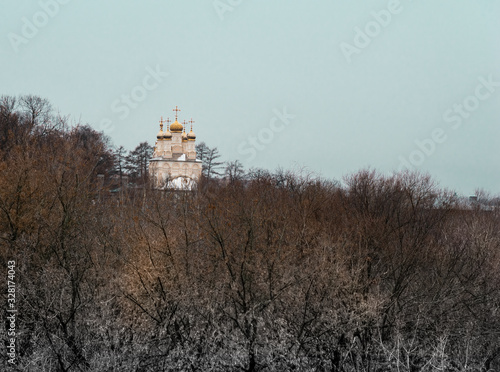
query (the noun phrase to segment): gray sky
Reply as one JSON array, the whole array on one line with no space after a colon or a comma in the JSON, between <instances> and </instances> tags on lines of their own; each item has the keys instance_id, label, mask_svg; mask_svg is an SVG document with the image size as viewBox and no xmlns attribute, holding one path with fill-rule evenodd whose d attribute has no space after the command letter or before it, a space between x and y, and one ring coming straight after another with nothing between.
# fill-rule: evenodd
<instances>
[{"instance_id":1,"label":"gray sky","mask_svg":"<svg viewBox=\"0 0 500 372\"><path fill-rule=\"evenodd\" d=\"M368 166L387 174L404 166L430 173L439 184L463 194L472 194L475 188L483 188L495 194L500 194L499 128L500 100L500 2L492 0L308 1L263 0L121 1L68 0L11 1L1 0L0 40L0 95L36 94L48 99L61 112L107 133L115 144L131 149L142 141L154 142L160 116L173 118L173 107L180 106L180 119L195 119L194 129L199 140L218 147L225 161L239 159L245 167L286 168L304 168L323 177L337 179Z\"/></svg>"}]
</instances>

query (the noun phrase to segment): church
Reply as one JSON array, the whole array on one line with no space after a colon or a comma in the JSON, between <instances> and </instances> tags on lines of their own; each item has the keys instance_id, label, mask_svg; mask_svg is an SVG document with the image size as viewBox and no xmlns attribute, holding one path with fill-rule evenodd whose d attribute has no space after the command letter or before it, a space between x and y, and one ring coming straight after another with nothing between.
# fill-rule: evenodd
<instances>
[{"instance_id":1,"label":"church","mask_svg":"<svg viewBox=\"0 0 500 372\"><path fill-rule=\"evenodd\" d=\"M161 117L160 124L160 130L157 135L157 139L154 149L153 156L149 163L149 173L153 181L156 188L180 190L192 190L201 177L202 167L202 161L197 159L195 145L196 137L193 131L193 126L194 120L190 120L191 127L189 133L186 133L186 120L181 124L178 120L178 112L181 111L176 105L175 112L175 120L171 125L169 118L165 121ZM164 123L168 123L164 131Z\"/></svg>"}]
</instances>

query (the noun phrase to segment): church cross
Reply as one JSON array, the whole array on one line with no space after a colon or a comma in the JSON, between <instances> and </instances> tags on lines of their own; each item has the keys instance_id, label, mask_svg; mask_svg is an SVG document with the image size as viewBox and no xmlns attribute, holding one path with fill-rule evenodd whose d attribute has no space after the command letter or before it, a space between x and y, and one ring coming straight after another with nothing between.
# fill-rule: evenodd
<instances>
[{"instance_id":1,"label":"church cross","mask_svg":"<svg viewBox=\"0 0 500 372\"><path fill-rule=\"evenodd\" d=\"M160 122L159 120L160 124L160 129L163 130L163 125L165 121L164 121L162 116Z\"/></svg>"},{"instance_id":2,"label":"church cross","mask_svg":"<svg viewBox=\"0 0 500 372\"><path fill-rule=\"evenodd\" d=\"M176 108L172 110L176 112L175 115L175 120L177 121L178 116L178 112L181 111L178 107L177 105Z\"/></svg>"}]
</instances>

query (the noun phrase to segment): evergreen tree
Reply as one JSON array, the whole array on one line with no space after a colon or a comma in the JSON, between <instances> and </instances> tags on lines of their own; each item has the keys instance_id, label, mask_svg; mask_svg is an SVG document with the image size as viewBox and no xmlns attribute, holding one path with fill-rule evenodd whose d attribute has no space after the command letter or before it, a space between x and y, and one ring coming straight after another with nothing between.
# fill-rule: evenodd
<instances>
[{"instance_id":1,"label":"evergreen tree","mask_svg":"<svg viewBox=\"0 0 500 372\"><path fill-rule=\"evenodd\" d=\"M147 181L149 160L152 156L153 152L153 147L146 142L141 142L132 152L131 150L129 154L126 158L126 164L125 168L128 170L133 182L143 184Z\"/></svg>"},{"instance_id":2,"label":"evergreen tree","mask_svg":"<svg viewBox=\"0 0 500 372\"><path fill-rule=\"evenodd\" d=\"M212 177L217 176L221 176L221 167L223 163L217 160L222 156L219 153L217 146L212 148L208 146L203 142L200 142L196 147L197 154L197 158L202 161L202 175L208 179L214 178Z\"/></svg>"}]
</instances>

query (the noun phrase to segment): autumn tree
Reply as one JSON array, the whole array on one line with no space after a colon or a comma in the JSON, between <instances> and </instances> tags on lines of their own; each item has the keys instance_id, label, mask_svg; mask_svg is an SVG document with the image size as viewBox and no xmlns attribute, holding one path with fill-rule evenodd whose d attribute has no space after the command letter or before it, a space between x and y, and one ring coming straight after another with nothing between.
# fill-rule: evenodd
<instances>
[{"instance_id":1,"label":"autumn tree","mask_svg":"<svg viewBox=\"0 0 500 372\"><path fill-rule=\"evenodd\" d=\"M150 147L141 143L129 159L137 191L122 199L99 185L98 176L125 173L123 149L114 152L107 138L87 125L53 125L48 103L35 97L20 99L2 97L0 105L0 261L17 260L19 371L122 371L137 370L276 371L299 370L340 371L491 371L500 369L499 319L500 289L500 214L493 195L478 205L458 201L454 193L439 187L428 175L408 172L386 175L368 169L346 176L342 183L321 179L306 172L251 169L244 175L239 161L226 163L228 182L207 182L203 187L190 191L156 190L145 186ZM211 164L204 172L214 178L218 160L205 144L197 154ZM5 281L0 290L0 300L6 303ZM7 362L2 344L0 362L3 369Z\"/></svg>"}]
</instances>

